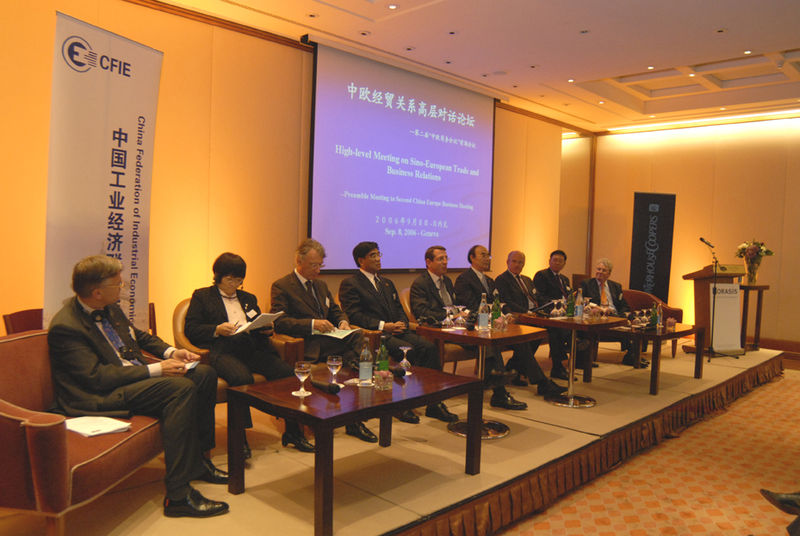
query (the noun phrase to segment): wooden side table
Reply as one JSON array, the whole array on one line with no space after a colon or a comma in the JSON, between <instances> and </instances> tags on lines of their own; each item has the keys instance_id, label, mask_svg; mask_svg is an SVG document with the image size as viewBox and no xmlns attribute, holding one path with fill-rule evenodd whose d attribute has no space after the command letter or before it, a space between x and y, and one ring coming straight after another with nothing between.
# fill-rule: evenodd
<instances>
[{"instance_id":1,"label":"wooden side table","mask_svg":"<svg viewBox=\"0 0 800 536\"><path fill-rule=\"evenodd\" d=\"M755 325L754 339L750 349L755 350L759 349L762 314L763 297L764 292L770 288L769 285L753 285L741 284L740 288L743 292L742 320L741 323L741 347L747 350L746 342L747 330L747 324L749 308L749 297L751 291L757 291L757 299Z\"/></svg>"}]
</instances>

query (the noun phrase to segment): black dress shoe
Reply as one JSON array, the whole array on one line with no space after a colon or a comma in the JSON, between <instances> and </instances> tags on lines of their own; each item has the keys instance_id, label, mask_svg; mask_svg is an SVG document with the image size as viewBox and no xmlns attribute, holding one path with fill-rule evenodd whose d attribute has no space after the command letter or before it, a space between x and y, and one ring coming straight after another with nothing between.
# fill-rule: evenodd
<instances>
[{"instance_id":1,"label":"black dress shoe","mask_svg":"<svg viewBox=\"0 0 800 536\"><path fill-rule=\"evenodd\" d=\"M796 515L800 515L800 492L790 493L785 494L772 492L765 489L761 489L760 492L765 499L785 513Z\"/></svg>"},{"instance_id":2,"label":"black dress shoe","mask_svg":"<svg viewBox=\"0 0 800 536\"><path fill-rule=\"evenodd\" d=\"M527 409L527 404L516 400L508 393L505 393L501 395L495 394L490 398L490 406L511 410L523 410Z\"/></svg>"},{"instance_id":3,"label":"black dress shoe","mask_svg":"<svg viewBox=\"0 0 800 536\"><path fill-rule=\"evenodd\" d=\"M315 448L304 436L291 432L285 432L282 436L282 446L293 445L294 448L302 452L314 452Z\"/></svg>"},{"instance_id":4,"label":"black dress shoe","mask_svg":"<svg viewBox=\"0 0 800 536\"><path fill-rule=\"evenodd\" d=\"M358 423L346 424L346 434L353 436L363 441L370 443L378 443L378 437L368 429L363 422L356 422Z\"/></svg>"},{"instance_id":5,"label":"black dress shoe","mask_svg":"<svg viewBox=\"0 0 800 536\"><path fill-rule=\"evenodd\" d=\"M425 413L426 417L434 418L444 422L457 422L459 419L458 415L449 411L443 402L439 402L439 403L428 405Z\"/></svg>"},{"instance_id":6,"label":"black dress shoe","mask_svg":"<svg viewBox=\"0 0 800 536\"><path fill-rule=\"evenodd\" d=\"M204 457L201 457L202 464L204 468L203 474L196 479L215 484L227 484L229 480L229 476L228 473L216 468L210 460Z\"/></svg>"},{"instance_id":7,"label":"black dress shoe","mask_svg":"<svg viewBox=\"0 0 800 536\"><path fill-rule=\"evenodd\" d=\"M568 390L568 387L563 387L557 384L551 380L545 380L537 385L537 394L541 396L553 396L558 395Z\"/></svg>"},{"instance_id":8,"label":"black dress shoe","mask_svg":"<svg viewBox=\"0 0 800 536\"><path fill-rule=\"evenodd\" d=\"M556 369L557 368L551 369L550 377L556 379L564 380L565 381L569 381L569 377L568 372L564 367ZM574 381L577 381L579 379L576 377L574 377Z\"/></svg>"},{"instance_id":9,"label":"black dress shoe","mask_svg":"<svg viewBox=\"0 0 800 536\"><path fill-rule=\"evenodd\" d=\"M184 499L176 501L165 497L164 504L164 515L168 517L210 517L227 513L229 509L228 503L210 500L206 498L197 490L190 488L190 491Z\"/></svg>"},{"instance_id":10,"label":"black dress shoe","mask_svg":"<svg viewBox=\"0 0 800 536\"><path fill-rule=\"evenodd\" d=\"M414 411L409 409L397 415L396 414L396 418L402 422L413 424L417 424L421 421L418 415L416 415Z\"/></svg>"}]
</instances>

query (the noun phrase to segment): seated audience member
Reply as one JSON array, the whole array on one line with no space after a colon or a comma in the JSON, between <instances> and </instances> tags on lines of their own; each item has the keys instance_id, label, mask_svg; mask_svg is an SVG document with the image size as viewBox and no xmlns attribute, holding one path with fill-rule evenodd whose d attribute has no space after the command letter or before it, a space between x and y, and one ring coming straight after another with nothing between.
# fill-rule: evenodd
<instances>
[{"instance_id":1,"label":"seated audience member","mask_svg":"<svg viewBox=\"0 0 800 536\"><path fill-rule=\"evenodd\" d=\"M590 298L591 302L600 306L605 313L612 316L623 316L631 310L623 296L621 284L609 278L614 266L608 258L602 258L596 262L595 277L582 281L581 286L584 298ZM622 363L634 367L633 353L631 351L631 338L621 334L619 338L622 348L625 353ZM645 360L641 360L641 367L650 363Z\"/></svg>"},{"instance_id":2,"label":"seated audience member","mask_svg":"<svg viewBox=\"0 0 800 536\"><path fill-rule=\"evenodd\" d=\"M153 416L160 420L166 467L164 513L168 517L208 517L229 512L228 504L207 499L189 484L193 479L218 484L227 484L228 474L217 469L203 453L214 448L214 407L216 399L217 376L213 368L196 362L200 357L183 349L175 349L158 338L132 326L118 304L123 283L121 276L122 265L118 260L101 255L84 258L75 265L72 276L72 287L77 295L67 301L50 323L48 338L57 411L69 416L98 415L124 418L133 414ZM142 349L162 358L160 362L146 365Z\"/></svg>"},{"instance_id":3,"label":"seated audience member","mask_svg":"<svg viewBox=\"0 0 800 536\"><path fill-rule=\"evenodd\" d=\"M555 250L550 254L548 268L539 271L534 275L533 284L536 290L536 294L543 305L551 301L566 298L572 290L568 278L560 273L566 264L567 256L563 250ZM549 354L552 361L551 377L566 380L570 379L563 363L568 358L571 336L570 330L557 328L548 328ZM548 313L553 307L549 307L544 310Z\"/></svg>"},{"instance_id":4,"label":"seated audience member","mask_svg":"<svg viewBox=\"0 0 800 536\"><path fill-rule=\"evenodd\" d=\"M446 275L448 259L446 249L442 246L430 246L425 253L426 271L414 280L410 289L410 303L412 312L417 320L422 323L434 323L441 322L446 317L445 306L457 303L452 280ZM485 381L488 386L493 386L493 394L491 400L492 406L516 410L523 410L527 408L527 404L516 400L511 396L502 384L505 377L502 360L492 351L488 351L485 365L486 375Z\"/></svg>"},{"instance_id":5,"label":"seated audience member","mask_svg":"<svg viewBox=\"0 0 800 536\"><path fill-rule=\"evenodd\" d=\"M401 305L395 285L390 279L378 274L381 268L381 255L377 242L361 242L353 249L353 257L359 269L355 274L343 280L339 288L339 297L341 305L348 318L355 324L363 328L383 332L383 341L389 353L397 362L403 358L402 346L411 346L407 358L413 365L438 370L443 370L436 346L430 341L409 330L408 319ZM426 407L426 415L447 422L454 422L458 420L458 416L448 411L443 401ZM410 409L397 417L403 422L418 423L420 418Z\"/></svg>"},{"instance_id":6,"label":"seated audience member","mask_svg":"<svg viewBox=\"0 0 800 536\"><path fill-rule=\"evenodd\" d=\"M325 363L328 355L340 355L344 365L357 370L359 355L364 343L361 331L354 331L342 339L331 337L323 334L338 329L351 329L346 315L335 302L325 282L318 278L326 255L324 248L318 241L308 238L299 244L295 257L295 270L274 282L271 289L271 312L285 312L275 320L275 331L304 339L304 359L313 363ZM364 441L372 443L377 442L377 437L361 422L346 425L346 433Z\"/></svg>"},{"instance_id":7,"label":"seated audience member","mask_svg":"<svg viewBox=\"0 0 800 536\"><path fill-rule=\"evenodd\" d=\"M454 287L457 304L464 305L472 311L477 311L481 300L482 294L486 293L487 303L491 303L497 290L494 280L485 273L490 270L491 256L489 252L484 246L476 245L468 251L468 261L471 267L457 277ZM561 394L566 389L559 386L545 376L534 356L539 340L534 343L523 343L511 345L513 356L509 362L515 370L524 374L532 384L536 384L538 394L544 396ZM496 356L502 363L502 356Z\"/></svg>"},{"instance_id":8,"label":"seated audience member","mask_svg":"<svg viewBox=\"0 0 800 536\"><path fill-rule=\"evenodd\" d=\"M252 321L261 313L255 295L239 289L242 285L246 274L246 264L241 256L231 253L223 253L215 261L212 267L214 285L195 290L192 296L185 320L185 334L192 344L210 350L209 359L219 376L223 378L232 386L254 383L253 372L261 374L270 380L294 376L292 367L282 360L270 343L271 328L253 332L236 333L238 327ZM304 437L298 424L294 421L288 421L281 441L284 446L291 444L300 451L313 452L314 448ZM250 449L245 440L245 457L250 458ZM245 427L251 427L253 423L247 422Z\"/></svg>"}]
</instances>

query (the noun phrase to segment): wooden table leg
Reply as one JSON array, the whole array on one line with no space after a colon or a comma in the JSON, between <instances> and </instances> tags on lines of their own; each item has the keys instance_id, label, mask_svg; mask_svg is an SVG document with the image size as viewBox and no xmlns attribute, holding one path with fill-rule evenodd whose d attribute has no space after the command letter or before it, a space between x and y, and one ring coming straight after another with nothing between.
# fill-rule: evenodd
<instances>
[{"instance_id":1,"label":"wooden table leg","mask_svg":"<svg viewBox=\"0 0 800 536\"><path fill-rule=\"evenodd\" d=\"M392 415L384 415L380 417L379 440L379 445L382 447L387 447L391 445L392 435Z\"/></svg>"},{"instance_id":2,"label":"wooden table leg","mask_svg":"<svg viewBox=\"0 0 800 536\"><path fill-rule=\"evenodd\" d=\"M332 536L333 531L333 429L325 424L315 428L314 432L315 436L314 499L314 536Z\"/></svg>"},{"instance_id":3,"label":"wooden table leg","mask_svg":"<svg viewBox=\"0 0 800 536\"><path fill-rule=\"evenodd\" d=\"M657 395L659 387L660 364L661 340L656 339L652 341L653 348L651 358L651 370L650 393L652 395Z\"/></svg>"},{"instance_id":4,"label":"wooden table leg","mask_svg":"<svg viewBox=\"0 0 800 536\"><path fill-rule=\"evenodd\" d=\"M694 377L698 379L702 378L703 364L703 354L705 347L705 331L702 327L697 330L695 337L695 345L696 349L695 358L695 366Z\"/></svg>"},{"instance_id":5,"label":"wooden table leg","mask_svg":"<svg viewBox=\"0 0 800 536\"><path fill-rule=\"evenodd\" d=\"M740 337L740 343L742 348L746 350L747 323L748 319L749 305L749 297L750 293L748 289L744 289L744 294L742 304L742 315Z\"/></svg>"},{"instance_id":6,"label":"wooden table leg","mask_svg":"<svg viewBox=\"0 0 800 536\"><path fill-rule=\"evenodd\" d=\"M762 311L764 289L758 289L757 294L757 304L755 326L753 346L753 350L758 350L760 346L760 331L761 329Z\"/></svg>"},{"instance_id":7,"label":"wooden table leg","mask_svg":"<svg viewBox=\"0 0 800 536\"><path fill-rule=\"evenodd\" d=\"M470 391L468 395L468 403L466 449L465 473L472 475L480 473L481 451L481 428L482 422L483 390L481 386Z\"/></svg>"},{"instance_id":8,"label":"wooden table leg","mask_svg":"<svg viewBox=\"0 0 800 536\"><path fill-rule=\"evenodd\" d=\"M227 407L227 429L228 469L229 475L228 492L232 494L241 494L244 490L244 454L243 449L245 437L244 423L249 406L237 396L232 396L229 392Z\"/></svg>"}]
</instances>

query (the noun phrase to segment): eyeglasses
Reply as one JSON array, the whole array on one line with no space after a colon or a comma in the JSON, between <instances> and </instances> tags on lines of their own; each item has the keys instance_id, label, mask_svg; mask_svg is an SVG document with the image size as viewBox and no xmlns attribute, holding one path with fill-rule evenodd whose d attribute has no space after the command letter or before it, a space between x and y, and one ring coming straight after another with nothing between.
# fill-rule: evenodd
<instances>
[{"instance_id":1,"label":"eyeglasses","mask_svg":"<svg viewBox=\"0 0 800 536\"><path fill-rule=\"evenodd\" d=\"M378 259L382 258L382 254L379 252L374 252L367 255L368 258L377 259Z\"/></svg>"},{"instance_id":2,"label":"eyeglasses","mask_svg":"<svg viewBox=\"0 0 800 536\"><path fill-rule=\"evenodd\" d=\"M231 282L236 284L236 286L239 286L243 284L244 278L242 277L236 277L229 275L222 277L223 280L227 280Z\"/></svg>"},{"instance_id":3,"label":"eyeglasses","mask_svg":"<svg viewBox=\"0 0 800 536\"><path fill-rule=\"evenodd\" d=\"M99 287L104 288L114 288L114 287L122 289L126 288L129 284L124 280L119 283L112 283L104 284Z\"/></svg>"}]
</instances>

